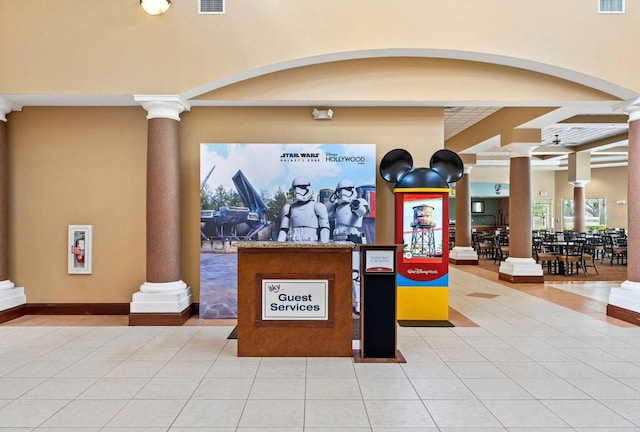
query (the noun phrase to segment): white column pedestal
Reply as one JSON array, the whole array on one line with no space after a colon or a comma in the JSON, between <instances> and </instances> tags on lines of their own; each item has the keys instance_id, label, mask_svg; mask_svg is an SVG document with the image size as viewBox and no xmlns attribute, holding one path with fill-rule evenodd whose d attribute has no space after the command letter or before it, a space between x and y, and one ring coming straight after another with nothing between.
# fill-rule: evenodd
<instances>
[{"instance_id":1,"label":"white column pedestal","mask_svg":"<svg viewBox=\"0 0 640 432\"><path fill-rule=\"evenodd\" d=\"M15 287L14 283L8 280L0 281L0 311L8 310L14 307L26 304L26 296L24 292L24 287Z\"/></svg>"},{"instance_id":2,"label":"white column pedestal","mask_svg":"<svg viewBox=\"0 0 640 432\"><path fill-rule=\"evenodd\" d=\"M183 311L193 303L192 294L192 290L182 281L165 283L155 283L145 282L141 287L140 291L133 294L130 306L130 313L179 313Z\"/></svg>"},{"instance_id":3,"label":"white column pedestal","mask_svg":"<svg viewBox=\"0 0 640 432\"><path fill-rule=\"evenodd\" d=\"M640 313L640 282L624 281L621 286L612 288L609 298L609 304L615 306L638 313Z\"/></svg>"},{"instance_id":4,"label":"white column pedestal","mask_svg":"<svg viewBox=\"0 0 640 432\"><path fill-rule=\"evenodd\" d=\"M476 251L471 247L454 246L449 255L449 261L455 264L478 264L478 255Z\"/></svg>"},{"instance_id":5,"label":"white column pedestal","mask_svg":"<svg viewBox=\"0 0 640 432\"><path fill-rule=\"evenodd\" d=\"M500 263L499 272L499 279L518 283L516 282L528 283L526 282L537 283L544 281L542 266L536 262L533 258L520 258L510 257Z\"/></svg>"}]
</instances>

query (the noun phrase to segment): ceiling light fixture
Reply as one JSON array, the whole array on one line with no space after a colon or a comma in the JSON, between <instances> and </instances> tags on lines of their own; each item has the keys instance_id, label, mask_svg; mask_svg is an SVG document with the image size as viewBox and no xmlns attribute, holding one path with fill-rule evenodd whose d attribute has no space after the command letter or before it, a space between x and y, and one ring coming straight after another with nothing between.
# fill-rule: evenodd
<instances>
[{"instance_id":1,"label":"ceiling light fixture","mask_svg":"<svg viewBox=\"0 0 640 432\"><path fill-rule=\"evenodd\" d=\"M165 13L169 8L171 4L171 0L140 0L140 5L148 14L153 15L159 15Z\"/></svg>"}]
</instances>

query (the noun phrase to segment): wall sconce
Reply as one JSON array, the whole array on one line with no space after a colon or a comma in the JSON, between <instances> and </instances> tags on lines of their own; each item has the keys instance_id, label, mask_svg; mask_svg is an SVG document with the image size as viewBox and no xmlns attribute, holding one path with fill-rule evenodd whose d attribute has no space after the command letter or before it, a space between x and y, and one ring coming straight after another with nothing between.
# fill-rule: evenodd
<instances>
[{"instance_id":1,"label":"wall sconce","mask_svg":"<svg viewBox=\"0 0 640 432\"><path fill-rule=\"evenodd\" d=\"M164 14L169 8L171 4L171 0L140 0L140 5L148 14L153 15L157 15Z\"/></svg>"},{"instance_id":2,"label":"wall sconce","mask_svg":"<svg viewBox=\"0 0 640 432\"><path fill-rule=\"evenodd\" d=\"M617 203L615 204L622 205L626 204L626 201L624 200L620 200L615 202Z\"/></svg>"},{"instance_id":3,"label":"wall sconce","mask_svg":"<svg viewBox=\"0 0 640 432\"><path fill-rule=\"evenodd\" d=\"M312 112L312 114L315 120L331 120L333 116L333 110L329 109L325 109L321 110L316 108L314 108Z\"/></svg>"}]
</instances>

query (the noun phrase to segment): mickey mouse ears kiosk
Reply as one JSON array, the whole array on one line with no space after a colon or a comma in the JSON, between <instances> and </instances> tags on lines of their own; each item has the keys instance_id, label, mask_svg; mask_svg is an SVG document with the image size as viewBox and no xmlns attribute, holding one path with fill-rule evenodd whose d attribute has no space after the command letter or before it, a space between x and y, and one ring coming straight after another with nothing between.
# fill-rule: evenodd
<instances>
[{"instance_id":1,"label":"mickey mouse ears kiosk","mask_svg":"<svg viewBox=\"0 0 640 432\"><path fill-rule=\"evenodd\" d=\"M393 190L395 197L395 243L405 245L398 251L397 264L397 319L400 324L413 325L442 322L448 324L448 272L449 238L448 234L449 216L449 184L456 182L462 178L464 168L461 158L455 153L449 150L440 150L433 154L430 161L430 168L413 168L413 159L407 151L402 149L394 149L386 154L380 163L380 174L385 181L396 184Z\"/></svg>"}]
</instances>

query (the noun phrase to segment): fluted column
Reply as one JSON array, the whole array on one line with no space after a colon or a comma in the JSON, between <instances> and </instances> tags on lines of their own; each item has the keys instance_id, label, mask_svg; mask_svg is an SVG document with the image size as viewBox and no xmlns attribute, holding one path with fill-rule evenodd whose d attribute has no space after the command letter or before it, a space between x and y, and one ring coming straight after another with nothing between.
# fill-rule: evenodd
<instances>
[{"instance_id":1,"label":"fluted column","mask_svg":"<svg viewBox=\"0 0 640 432\"><path fill-rule=\"evenodd\" d=\"M636 100L634 104L627 107L626 111L629 115L628 152L628 170L627 201L628 207L627 280L622 283L620 287L611 288L607 310L608 315L636 324L640 325L640 230L639 226L640 216L640 170L640 100Z\"/></svg>"},{"instance_id":2,"label":"fluted column","mask_svg":"<svg viewBox=\"0 0 640 432\"><path fill-rule=\"evenodd\" d=\"M532 145L528 144L512 144L507 147L511 154L510 165L509 204L509 257L500 264L499 279L511 282L527 283L544 281L543 277L542 268L532 257L531 200L531 169L530 169Z\"/></svg>"},{"instance_id":3,"label":"fluted column","mask_svg":"<svg viewBox=\"0 0 640 432\"><path fill-rule=\"evenodd\" d=\"M470 177L471 167L465 167L465 171L462 177L456 184L455 213L455 245L449 256L449 262L453 264L462 265L478 265L478 259L477 251L473 250L471 238L471 206Z\"/></svg>"},{"instance_id":4,"label":"fluted column","mask_svg":"<svg viewBox=\"0 0 640 432\"><path fill-rule=\"evenodd\" d=\"M586 197L585 184L580 182L572 182L573 186L574 200L574 231L577 233L581 233L586 232L585 210L586 206Z\"/></svg>"},{"instance_id":5,"label":"fluted column","mask_svg":"<svg viewBox=\"0 0 640 432\"><path fill-rule=\"evenodd\" d=\"M0 323L18 316L9 312L1 313L1 312L11 310L26 303L26 297L24 293L24 288L16 286L9 278L9 269L8 265L9 249L9 204L8 200L9 184L9 177L8 173L9 169L7 131L7 114L13 111L17 111L21 110L21 106L10 101L0 96Z\"/></svg>"},{"instance_id":6,"label":"fluted column","mask_svg":"<svg viewBox=\"0 0 640 432\"><path fill-rule=\"evenodd\" d=\"M148 113L147 164L147 221L146 280L141 286L139 292L134 294L130 313L180 313L192 303L191 290L181 278L180 166L178 125L181 113L191 107L179 96L153 96L136 96L136 99ZM141 324L138 315L135 320L129 319L132 325Z\"/></svg>"}]
</instances>

